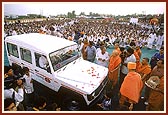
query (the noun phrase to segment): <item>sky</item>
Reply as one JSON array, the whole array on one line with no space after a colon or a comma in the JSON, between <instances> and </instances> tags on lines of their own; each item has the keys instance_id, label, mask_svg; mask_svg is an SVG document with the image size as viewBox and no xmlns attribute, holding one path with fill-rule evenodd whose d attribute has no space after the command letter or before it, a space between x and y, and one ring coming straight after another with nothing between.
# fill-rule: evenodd
<instances>
[{"instance_id":1,"label":"sky","mask_svg":"<svg viewBox=\"0 0 168 115\"><path fill-rule=\"evenodd\" d=\"M166 2L100 2L63 2L40 2L36 3L26 2L15 2L11 3L7 2L3 2L3 11L4 15L17 15L36 14L40 14L45 16L62 14L66 14L69 12L75 11L75 14L79 15L83 11L86 15L90 13L90 12L94 13L105 14L119 15L138 14L165 14L166 8Z\"/></svg>"}]
</instances>

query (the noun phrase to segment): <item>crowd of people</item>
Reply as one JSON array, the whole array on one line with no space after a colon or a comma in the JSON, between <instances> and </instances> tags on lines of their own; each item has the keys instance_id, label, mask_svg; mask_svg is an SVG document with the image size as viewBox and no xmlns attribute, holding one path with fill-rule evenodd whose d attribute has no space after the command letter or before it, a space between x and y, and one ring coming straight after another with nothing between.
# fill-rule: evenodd
<instances>
[{"instance_id":1,"label":"crowd of people","mask_svg":"<svg viewBox=\"0 0 168 115\"><path fill-rule=\"evenodd\" d=\"M13 65L11 66L4 66L4 110L7 111L60 111L61 109L56 103L48 104L47 99L43 96L40 95L35 92L33 82L32 76L30 72L28 67L18 68L14 68L18 66ZM19 73L16 71L19 70Z\"/></svg>"},{"instance_id":2,"label":"crowd of people","mask_svg":"<svg viewBox=\"0 0 168 115\"><path fill-rule=\"evenodd\" d=\"M154 45L158 51L163 44L164 38L164 30L157 30L154 28L150 29L143 27L143 26L130 23L128 23L112 22L107 20L89 19L59 19L57 20L49 20L30 22L26 22L20 23L18 22L10 24L11 23L5 23L4 26L4 37L12 35L15 35L27 33L38 33L49 34L78 42L80 38L83 42L85 38L89 41L93 41L96 46L96 48L99 47L99 46L102 41L106 41L107 45L112 44L115 42L119 42L120 47L124 47L129 45L130 43L135 46L135 42L139 47L146 46L151 49Z\"/></svg>"},{"instance_id":3,"label":"crowd of people","mask_svg":"<svg viewBox=\"0 0 168 115\"><path fill-rule=\"evenodd\" d=\"M128 23L110 22L112 21L93 19L64 19L60 20L50 20L34 22L20 23L16 23L12 24L6 23L4 25L4 37L13 35L17 35L27 33L35 33L48 34L70 40L77 42L79 45L79 49L81 52L83 59L97 64L109 68L108 77L109 79L106 93L105 98L102 103L97 105L104 110L136 110L135 107L141 99L145 99L146 109L148 111L164 111L164 46L164 30L156 31L153 27L153 29L144 28L139 25ZM35 96L31 75L28 68L23 68L23 73L21 78L15 80L16 71L9 67L5 67L4 73L4 77L5 81L12 80L16 82L17 90L12 87L8 87L4 89L4 110L16 110L16 106L20 110L29 110L36 111L47 110L46 101L45 97L41 97ZM146 47L150 50L154 48L159 51L150 59L146 57L142 59L141 54L142 56L141 48ZM159 79L159 84L154 88L148 86L154 85L156 79L149 79L153 76L157 76ZM119 98L118 103L116 108L112 107L115 95ZM55 108L52 110L61 110L57 104L53 104L48 108ZM106 48L108 48L111 46L115 47L111 55L108 53ZM119 68L119 73L112 73L117 69L115 68ZM108 101L109 109L103 103ZM39 97L36 100L35 97ZM18 104L15 102L19 102Z\"/></svg>"}]
</instances>

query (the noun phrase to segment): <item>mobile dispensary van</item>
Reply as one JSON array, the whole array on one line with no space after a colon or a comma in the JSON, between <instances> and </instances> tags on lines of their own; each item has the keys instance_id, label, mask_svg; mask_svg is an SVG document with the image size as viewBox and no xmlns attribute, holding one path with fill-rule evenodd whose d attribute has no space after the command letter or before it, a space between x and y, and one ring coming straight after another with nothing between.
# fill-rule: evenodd
<instances>
[{"instance_id":1,"label":"mobile dispensary van","mask_svg":"<svg viewBox=\"0 0 168 115\"><path fill-rule=\"evenodd\" d=\"M36 33L32 33L28 34L24 34L20 35L9 36L5 38L5 45L10 66L14 64L20 67L29 67L33 79L37 82L51 89L61 95L60 97L61 103L64 103L64 107L70 111L75 102L75 106L78 105L78 109L82 105L90 106L94 104L104 92L104 89L107 83L107 79L108 69L104 67L90 62L82 59L78 46L77 42L70 41L63 38L59 38L54 36Z\"/></svg>"}]
</instances>

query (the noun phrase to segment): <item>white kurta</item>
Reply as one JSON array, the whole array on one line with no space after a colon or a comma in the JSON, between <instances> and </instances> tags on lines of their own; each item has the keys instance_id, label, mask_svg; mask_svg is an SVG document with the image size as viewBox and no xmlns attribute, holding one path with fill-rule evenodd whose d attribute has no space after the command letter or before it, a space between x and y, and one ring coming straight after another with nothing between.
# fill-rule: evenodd
<instances>
[{"instance_id":1,"label":"white kurta","mask_svg":"<svg viewBox=\"0 0 168 115\"><path fill-rule=\"evenodd\" d=\"M99 65L106 67L108 66L109 59L109 55L108 52L105 52L103 55L100 49L96 54L96 63ZM97 60L100 58L101 58L101 60ZM104 60L106 61L101 61Z\"/></svg>"},{"instance_id":2,"label":"white kurta","mask_svg":"<svg viewBox=\"0 0 168 115\"><path fill-rule=\"evenodd\" d=\"M130 62L136 62L136 59L134 54L130 55L132 56L127 57L124 61L124 63L128 64L126 63ZM128 70L127 66L123 65L121 70L123 74L128 74Z\"/></svg>"},{"instance_id":3,"label":"white kurta","mask_svg":"<svg viewBox=\"0 0 168 115\"><path fill-rule=\"evenodd\" d=\"M156 50L160 50L160 49L162 45L162 41L163 43L164 37L163 36L159 36L157 37L156 46Z\"/></svg>"},{"instance_id":4,"label":"white kurta","mask_svg":"<svg viewBox=\"0 0 168 115\"><path fill-rule=\"evenodd\" d=\"M15 93L14 99L16 103L16 106L18 106L20 102L22 102L24 99L24 93L23 88L18 88L18 91L17 92L12 88L8 89L5 89L4 92L4 99L10 98L13 99L13 92L15 92L14 95Z\"/></svg>"},{"instance_id":5,"label":"white kurta","mask_svg":"<svg viewBox=\"0 0 168 115\"><path fill-rule=\"evenodd\" d=\"M147 47L151 49L152 49L153 43L155 39L155 34L150 34L148 39L148 43Z\"/></svg>"}]
</instances>

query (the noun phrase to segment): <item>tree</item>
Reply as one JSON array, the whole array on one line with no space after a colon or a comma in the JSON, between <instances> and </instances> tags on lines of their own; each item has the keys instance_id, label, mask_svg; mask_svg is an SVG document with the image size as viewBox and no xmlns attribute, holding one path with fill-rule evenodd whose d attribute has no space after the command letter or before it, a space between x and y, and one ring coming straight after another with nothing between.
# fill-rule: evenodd
<instances>
[{"instance_id":1,"label":"tree","mask_svg":"<svg viewBox=\"0 0 168 115\"><path fill-rule=\"evenodd\" d=\"M75 11L71 11L73 12L68 12L67 15L68 18L75 18L76 16Z\"/></svg>"},{"instance_id":2,"label":"tree","mask_svg":"<svg viewBox=\"0 0 168 115\"><path fill-rule=\"evenodd\" d=\"M91 16L94 14L91 12L88 14Z\"/></svg>"},{"instance_id":3,"label":"tree","mask_svg":"<svg viewBox=\"0 0 168 115\"><path fill-rule=\"evenodd\" d=\"M67 14L68 19L69 18L71 18L71 13L69 11Z\"/></svg>"},{"instance_id":4,"label":"tree","mask_svg":"<svg viewBox=\"0 0 168 115\"><path fill-rule=\"evenodd\" d=\"M72 11L72 18L75 18L76 16L75 11Z\"/></svg>"},{"instance_id":5,"label":"tree","mask_svg":"<svg viewBox=\"0 0 168 115\"><path fill-rule=\"evenodd\" d=\"M85 16L85 14L86 13L82 12L81 11L80 16L83 15Z\"/></svg>"}]
</instances>

